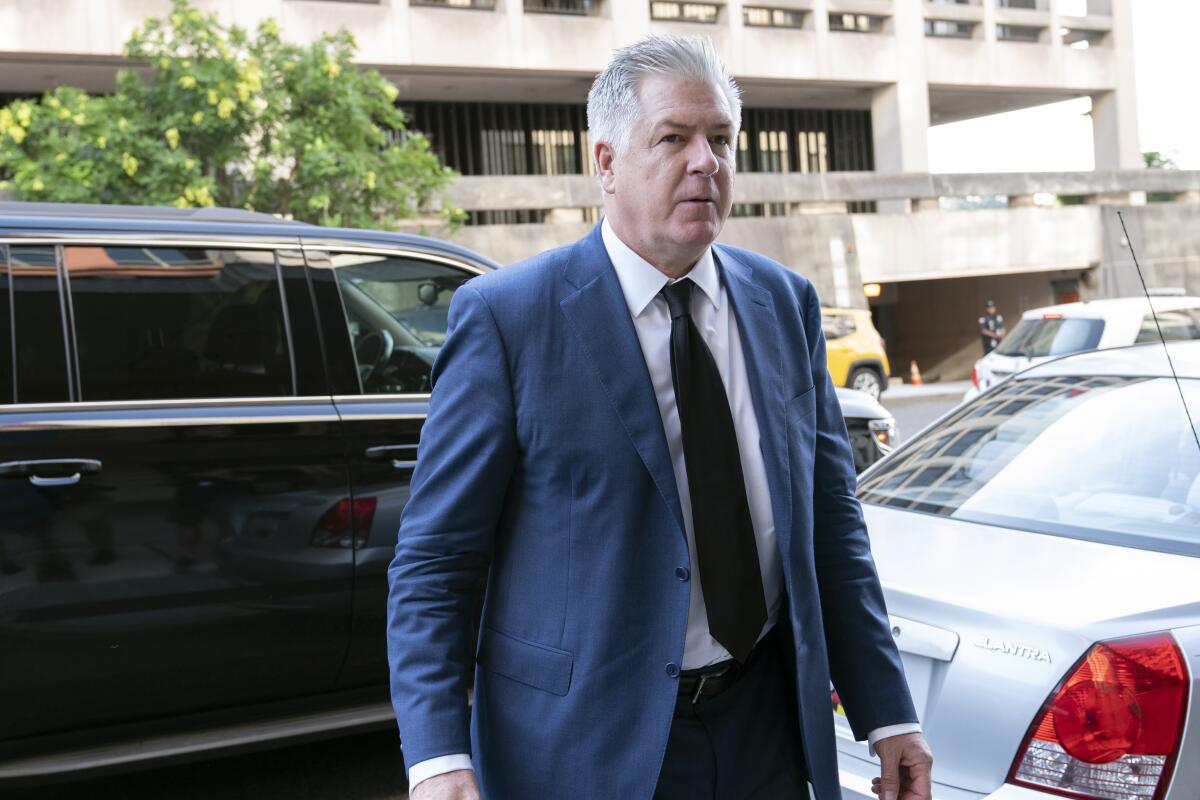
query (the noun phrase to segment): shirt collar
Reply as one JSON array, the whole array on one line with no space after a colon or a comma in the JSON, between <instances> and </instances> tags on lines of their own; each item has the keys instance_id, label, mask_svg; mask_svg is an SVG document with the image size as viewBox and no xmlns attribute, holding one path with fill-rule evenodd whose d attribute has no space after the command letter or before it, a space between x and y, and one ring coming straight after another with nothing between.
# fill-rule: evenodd
<instances>
[{"instance_id":1,"label":"shirt collar","mask_svg":"<svg viewBox=\"0 0 1200 800\"><path fill-rule=\"evenodd\" d=\"M601 225L602 240L616 272L623 293L632 316L636 318L642 313L670 280L667 276L641 257L620 239L605 217ZM694 282L716 310L720 310L720 282L711 246L709 246L686 277Z\"/></svg>"}]
</instances>

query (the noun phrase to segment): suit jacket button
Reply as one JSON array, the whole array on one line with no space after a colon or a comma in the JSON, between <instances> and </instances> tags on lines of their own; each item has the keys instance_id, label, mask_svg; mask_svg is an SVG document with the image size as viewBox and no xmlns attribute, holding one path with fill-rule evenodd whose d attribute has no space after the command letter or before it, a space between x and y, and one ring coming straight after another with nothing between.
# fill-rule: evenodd
<instances>
[{"instance_id":1,"label":"suit jacket button","mask_svg":"<svg viewBox=\"0 0 1200 800\"><path fill-rule=\"evenodd\" d=\"M666 665L666 673L669 677L674 678L678 677L680 672L679 666L673 662L671 662Z\"/></svg>"},{"instance_id":2,"label":"suit jacket button","mask_svg":"<svg viewBox=\"0 0 1200 800\"><path fill-rule=\"evenodd\" d=\"M689 570L684 567L676 567L675 574L678 579L685 582L689 580L690 574Z\"/></svg>"}]
</instances>

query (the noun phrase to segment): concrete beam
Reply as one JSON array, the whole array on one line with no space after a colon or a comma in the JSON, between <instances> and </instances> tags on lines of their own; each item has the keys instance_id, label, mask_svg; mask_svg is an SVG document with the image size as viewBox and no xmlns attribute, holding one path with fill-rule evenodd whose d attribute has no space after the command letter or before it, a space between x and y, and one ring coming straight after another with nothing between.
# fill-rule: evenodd
<instances>
[{"instance_id":1,"label":"concrete beam","mask_svg":"<svg viewBox=\"0 0 1200 800\"><path fill-rule=\"evenodd\" d=\"M736 180L735 201L751 203L825 203L925 199L971 196L1030 196L1039 193L1079 196L1126 195L1132 192L1181 193L1200 191L1200 171L1135 169L1118 171L972 174L841 172L817 173L741 173ZM602 198L595 177L573 176L463 176L451 187L450 196L457 205L468 210L502 210L600 207Z\"/></svg>"}]
</instances>

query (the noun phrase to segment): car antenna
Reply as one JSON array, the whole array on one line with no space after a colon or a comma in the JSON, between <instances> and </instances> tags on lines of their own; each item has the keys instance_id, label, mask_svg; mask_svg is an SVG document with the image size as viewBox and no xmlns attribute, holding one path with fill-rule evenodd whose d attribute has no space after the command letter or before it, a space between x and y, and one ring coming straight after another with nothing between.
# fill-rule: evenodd
<instances>
[{"instance_id":1,"label":"car antenna","mask_svg":"<svg viewBox=\"0 0 1200 800\"><path fill-rule=\"evenodd\" d=\"M1158 315L1148 290L1144 275L1138 262L1132 240L1128 233L1121 211L1116 211L1121 226L1126 244L1128 246L1153 318L1160 341L1163 345L1163 349L1186 415L1198 449L1200 449L1200 434L1198 434L1171 357L1167 343L1161 329Z\"/></svg>"}]
</instances>

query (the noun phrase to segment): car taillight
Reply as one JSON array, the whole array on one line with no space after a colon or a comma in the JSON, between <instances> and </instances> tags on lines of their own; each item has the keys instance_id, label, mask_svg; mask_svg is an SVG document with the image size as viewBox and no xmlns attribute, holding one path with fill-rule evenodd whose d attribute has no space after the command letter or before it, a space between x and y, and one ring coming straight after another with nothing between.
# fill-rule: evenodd
<instances>
[{"instance_id":1,"label":"car taillight","mask_svg":"<svg viewBox=\"0 0 1200 800\"><path fill-rule=\"evenodd\" d=\"M1009 782L1069 797L1126 800L1130 798L1161 799L1166 790L1178 751L1186 712L1188 689L1183 657L1172 636L1166 632L1096 643L1049 698L1027 735L1010 772Z\"/></svg>"},{"instance_id":2,"label":"car taillight","mask_svg":"<svg viewBox=\"0 0 1200 800\"><path fill-rule=\"evenodd\" d=\"M377 497L363 497L355 499L342 498L326 511L318 521L312 535L311 545L315 547L348 547L360 548L366 543L377 505Z\"/></svg>"},{"instance_id":3,"label":"car taillight","mask_svg":"<svg viewBox=\"0 0 1200 800\"><path fill-rule=\"evenodd\" d=\"M973 367L971 379L973 384L977 389L979 386L979 382L978 371L977 367Z\"/></svg>"}]
</instances>

